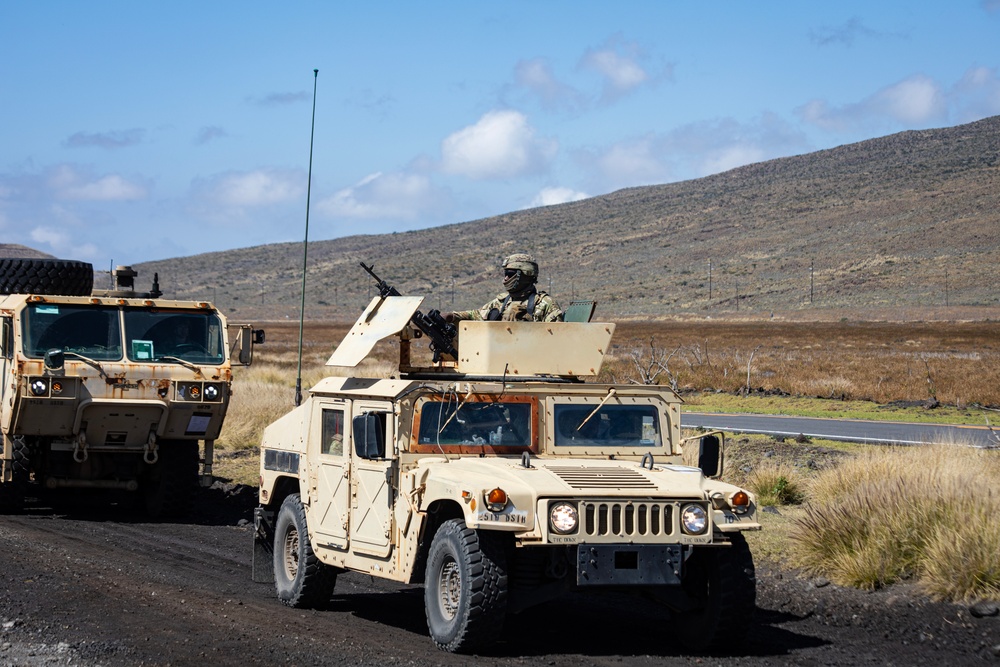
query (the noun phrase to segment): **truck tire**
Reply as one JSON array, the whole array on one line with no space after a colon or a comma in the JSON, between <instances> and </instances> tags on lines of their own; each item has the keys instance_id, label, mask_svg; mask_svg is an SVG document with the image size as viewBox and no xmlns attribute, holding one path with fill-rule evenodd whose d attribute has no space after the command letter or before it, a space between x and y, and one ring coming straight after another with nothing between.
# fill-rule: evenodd
<instances>
[{"instance_id":1,"label":"truck tire","mask_svg":"<svg viewBox=\"0 0 1000 667\"><path fill-rule=\"evenodd\" d=\"M14 438L2 437L2 442L9 444L11 448L11 460L3 460L3 466L11 466L11 481L5 483L0 481L0 513L12 514L21 512L24 507L24 502L29 482L31 465L30 456L30 447L21 436Z\"/></svg>"},{"instance_id":2,"label":"truck tire","mask_svg":"<svg viewBox=\"0 0 1000 667\"><path fill-rule=\"evenodd\" d=\"M158 462L147 466L141 484L146 513L150 518L168 518L185 517L192 512L195 500L200 489L198 475L199 456L198 441L194 440L190 441L179 440L171 441L163 440L158 445Z\"/></svg>"},{"instance_id":3,"label":"truck tire","mask_svg":"<svg viewBox=\"0 0 1000 667\"><path fill-rule=\"evenodd\" d=\"M293 494L284 499L275 521L274 548L273 552L275 585L278 598L284 605L296 608L323 609L327 607L335 587L338 570L320 561L313 551L309 540L305 512L299 494Z\"/></svg>"},{"instance_id":4,"label":"truck tire","mask_svg":"<svg viewBox=\"0 0 1000 667\"><path fill-rule=\"evenodd\" d=\"M93 268L90 263L68 260L9 258L2 258L0 262L0 294L23 294L89 296L93 290Z\"/></svg>"},{"instance_id":5,"label":"truck tire","mask_svg":"<svg viewBox=\"0 0 1000 667\"><path fill-rule=\"evenodd\" d=\"M425 582L425 609L430 636L438 647L449 652L469 653L500 636L506 613L508 581L506 566L506 556L500 536L486 531L480 532L467 528L461 519L453 519L442 524L434 536L428 555Z\"/></svg>"},{"instance_id":6,"label":"truck tire","mask_svg":"<svg viewBox=\"0 0 1000 667\"><path fill-rule=\"evenodd\" d=\"M729 536L731 547L713 547L696 549L687 563L683 587L695 607L676 615L674 626L678 639L686 648L699 652L708 652L725 648L730 649L743 640L749 628L755 607L756 595L755 568L751 552L742 533L734 533Z\"/></svg>"}]
</instances>

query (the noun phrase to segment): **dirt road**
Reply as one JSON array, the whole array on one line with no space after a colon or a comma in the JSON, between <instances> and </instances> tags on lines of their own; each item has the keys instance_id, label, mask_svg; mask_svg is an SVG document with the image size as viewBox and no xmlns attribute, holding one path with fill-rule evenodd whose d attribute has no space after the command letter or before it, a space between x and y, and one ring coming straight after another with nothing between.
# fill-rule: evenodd
<instances>
[{"instance_id":1,"label":"dirt road","mask_svg":"<svg viewBox=\"0 0 1000 667\"><path fill-rule=\"evenodd\" d=\"M252 491L205 490L205 505L217 509L193 523L151 523L121 507L33 508L23 516L0 516L0 665L395 665L465 665L473 660L437 651L426 636L421 589L354 575L340 576L330 611L298 611L279 605L270 586L251 582L250 565ZM904 586L869 594L796 577L771 567L758 566L758 611L749 643L712 658L686 655L670 636L669 621L654 607L623 598L582 598L545 605L509 619L493 649L475 660L479 665L778 665L916 665L1000 664L1000 615L974 616L966 606L931 603ZM975 611L989 614L997 608L986 604Z\"/></svg>"}]
</instances>

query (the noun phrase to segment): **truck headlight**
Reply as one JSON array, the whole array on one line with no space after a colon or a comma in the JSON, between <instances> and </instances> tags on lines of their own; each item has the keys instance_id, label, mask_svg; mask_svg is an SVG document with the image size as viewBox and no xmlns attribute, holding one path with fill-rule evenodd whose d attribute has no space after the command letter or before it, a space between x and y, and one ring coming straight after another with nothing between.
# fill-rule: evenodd
<instances>
[{"instance_id":1,"label":"truck headlight","mask_svg":"<svg viewBox=\"0 0 1000 667\"><path fill-rule=\"evenodd\" d=\"M206 384L204 388L204 399L210 401L214 401L218 399L220 395L220 390L218 386L213 384Z\"/></svg>"},{"instance_id":2,"label":"truck headlight","mask_svg":"<svg viewBox=\"0 0 1000 667\"><path fill-rule=\"evenodd\" d=\"M696 535L702 534L707 530L708 524L708 519L706 509L698 504L691 503L683 506L681 509L681 521L684 531L689 534Z\"/></svg>"},{"instance_id":3,"label":"truck headlight","mask_svg":"<svg viewBox=\"0 0 1000 667\"><path fill-rule=\"evenodd\" d=\"M550 526L553 532L560 534L569 534L576 530L578 523L578 512L576 508L573 504L566 502L560 502L553 504L550 508Z\"/></svg>"},{"instance_id":4,"label":"truck headlight","mask_svg":"<svg viewBox=\"0 0 1000 667\"><path fill-rule=\"evenodd\" d=\"M29 386L31 393L35 396L45 396L48 392L48 381L42 378L37 378L32 380Z\"/></svg>"}]
</instances>

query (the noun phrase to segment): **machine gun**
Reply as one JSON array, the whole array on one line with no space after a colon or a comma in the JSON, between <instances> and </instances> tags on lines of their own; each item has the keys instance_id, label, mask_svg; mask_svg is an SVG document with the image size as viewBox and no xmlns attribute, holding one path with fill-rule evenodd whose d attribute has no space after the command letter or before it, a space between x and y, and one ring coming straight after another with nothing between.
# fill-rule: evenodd
<instances>
[{"instance_id":1,"label":"machine gun","mask_svg":"<svg viewBox=\"0 0 1000 667\"><path fill-rule=\"evenodd\" d=\"M420 310L415 311L410 322L421 332L430 338L429 346L433 353L433 361L436 363L440 361L442 355L448 355L453 359L457 359L458 354L454 344L458 329L452 324L447 322L437 309L432 309L425 315ZM402 296L398 290L379 277L373 270L373 265L369 266L360 261L361 267L375 280L381 297L396 296Z\"/></svg>"}]
</instances>

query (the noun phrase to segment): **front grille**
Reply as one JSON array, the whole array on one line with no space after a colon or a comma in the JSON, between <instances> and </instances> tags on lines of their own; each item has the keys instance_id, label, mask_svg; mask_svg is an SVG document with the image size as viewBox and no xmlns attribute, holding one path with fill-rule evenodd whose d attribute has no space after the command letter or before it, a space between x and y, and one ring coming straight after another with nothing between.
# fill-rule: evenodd
<instances>
[{"instance_id":1,"label":"front grille","mask_svg":"<svg viewBox=\"0 0 1000 667\"><path fill-rule=\"evenodd\" d=\"M633 469L611 466L598 467L554 466L548 466L547 468L574 489L613 488L648 489L656 489L656 485L639 472Z\"/></svg>"},{"instance_id":2,"label":"front grille","mask_svg":"<svg viewBox=\"0 0 1000 667\"><path fill-rule=\"evenodd\" d=\"M674 504L662 502L626 500L604 500L600 501L584 501L581 506L583 520L581 529L585 538L617 538L629 540L670 536L674 533L673 520Z\"/></svg>"}]
</instances>

